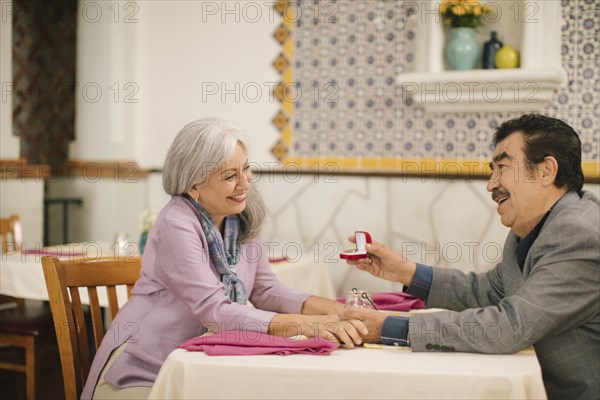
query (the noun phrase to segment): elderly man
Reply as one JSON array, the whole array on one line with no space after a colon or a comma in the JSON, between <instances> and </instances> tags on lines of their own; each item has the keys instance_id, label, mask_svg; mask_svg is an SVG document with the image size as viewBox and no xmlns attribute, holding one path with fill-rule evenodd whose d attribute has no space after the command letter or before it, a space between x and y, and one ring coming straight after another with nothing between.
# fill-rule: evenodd
<instances>
[{"instance_id":1,"label":"elderly man","mask_svg":"<svg viewBox=\"0 0 600 400\"><path fill-rule=\"evenodd\" d=\"M410 347L415 351L451 351L501 354L515 353L533 344L540 364L548 398L600 398L600 208L598 198L582 189L581 143L576 132L563 121L539 115L525 115L501 124L494 137L495 150L490 165L493 171L487 187L497 208L502 224L511 228L505 244L501 262L488 272L466 274L454 269L432 267L412 262L377 241L367 247L369 258L349 263L378 277L404 284L406 292L424 299L428 307L443 308L449 310L409 317L388 317L373 310L355 309L345 310L343 318L361 318L370 330L363 340Z\"/></svg>"}]
</instances>

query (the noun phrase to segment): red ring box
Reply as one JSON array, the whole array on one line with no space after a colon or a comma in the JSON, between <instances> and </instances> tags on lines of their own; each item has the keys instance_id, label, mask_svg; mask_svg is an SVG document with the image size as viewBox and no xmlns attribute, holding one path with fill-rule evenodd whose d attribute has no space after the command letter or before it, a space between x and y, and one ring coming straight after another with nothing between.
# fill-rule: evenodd
<instances>
[{"instance_id":1,"label":"red ring box","mask_svg":"<svg viewBox=\"0 0 600 400\"><path fill-rule=\"evenodd\" d=\"M352 249L346 250L340 254L340 259L353 260L357 260L367 258L368 254L365 247L367 243L368 244L372 243L371 237L369 233L365 231L355 231L356 249Z\"/></svg>"}]
</instances>

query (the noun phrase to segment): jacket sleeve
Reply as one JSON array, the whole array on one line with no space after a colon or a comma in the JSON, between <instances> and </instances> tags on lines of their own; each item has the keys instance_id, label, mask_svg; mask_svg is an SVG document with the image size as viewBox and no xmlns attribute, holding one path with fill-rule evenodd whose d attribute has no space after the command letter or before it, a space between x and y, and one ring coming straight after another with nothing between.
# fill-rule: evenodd
<instances>
[{"instance_id":1,"label":"jacket sleeve","mask_svg":"<svg viewBox=\"0 0 600 400\"><path fill-rule=\"evenodd\" d=\"M488 273L465 275L455 271L435 270L428 306L449 308L455 310L411 317L409 324L409 338L412 349L416 351L447 349L451 351L494 353L514 353L550 335L556 335L585 323L597 314L600 300L600 261L598 255L598 231L590 225L575 224L570 218L562 218L556 222L536 240L529 253L524 277L507 252L513 246L506 246L502 263ZM509 282L520 278L524 282L514 293L504 296L503 282Z\"/></svg>"}]
</instances>

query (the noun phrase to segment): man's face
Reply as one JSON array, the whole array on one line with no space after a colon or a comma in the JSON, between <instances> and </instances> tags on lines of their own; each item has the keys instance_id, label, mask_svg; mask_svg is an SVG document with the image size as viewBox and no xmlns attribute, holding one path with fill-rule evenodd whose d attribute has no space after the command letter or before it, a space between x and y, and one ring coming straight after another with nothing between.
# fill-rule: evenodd
<instances>
[{"instance_id":1,"label":"man's face","mask_svg":"<svg viewBox=\"0 0 600 400\"><path fill-rule=\"evenodd\" d=\"M498 204L497 211L500 215L502 224L510 228L518 237L524 237L535 227L545 212L545 205L541 197L543 193L543 187L537 177L537 168L532 171L527 170L524 149L525 144L521 132L515 132L499 142L494 152L490 165L493 171L487 186L487 190L492 193L492 199Z\"/></svg>"}]
</instances>

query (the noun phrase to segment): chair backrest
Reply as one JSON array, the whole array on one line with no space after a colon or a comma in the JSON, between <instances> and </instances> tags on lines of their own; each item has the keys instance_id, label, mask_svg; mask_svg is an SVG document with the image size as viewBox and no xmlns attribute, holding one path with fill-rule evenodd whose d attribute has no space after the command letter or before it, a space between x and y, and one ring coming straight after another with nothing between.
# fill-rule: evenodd
<instances>
[{"instance_id":1,"label":"chair backrest","mask_svg":"<svg viewBox=\"0 0 600 400\"><path fill-rule=\"evenodd\" d=\"M105 332L103 318L97 290L98 286L105 286L111 322L119 309L116 286L126 285L128 298L133 287L140 274L141 258L135 257L88 259L60 260L56 257L42 257L42 263L60 352L66 399L74 399L79 398L88 375L91 363L87 329L79 288L86 288L89 299L89 311L91 315L94 348L99 347Z\"/></svg>"},{"instance_id":2,"label":"chair backrest","mask_svg":"<svg viewBox=\"0 0 600 400\"><path fill-rule=\"evenodd\" d=\"M0 236L2 243L2 251L4 252L13 251L19 251L22 241L22 231L20 219L18 215L14 214L7 218L0 218Z\"/></svg>"}]
</instances>

